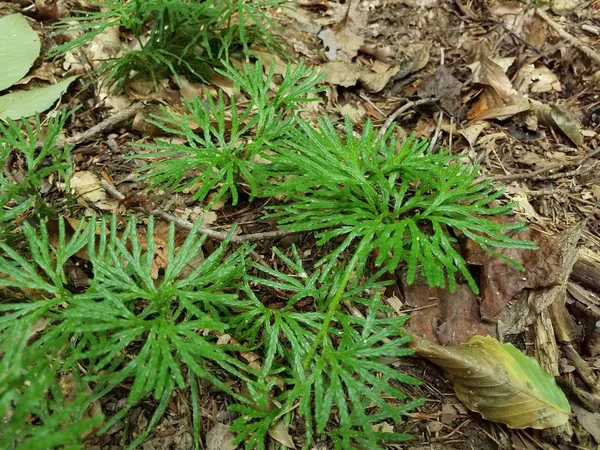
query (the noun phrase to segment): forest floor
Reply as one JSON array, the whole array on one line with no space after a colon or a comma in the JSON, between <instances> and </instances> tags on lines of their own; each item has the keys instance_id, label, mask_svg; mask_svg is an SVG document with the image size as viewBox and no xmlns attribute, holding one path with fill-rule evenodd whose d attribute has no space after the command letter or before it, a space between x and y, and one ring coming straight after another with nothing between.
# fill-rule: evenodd
<instances>
[{"instance_id":1,"label":"forest floor","mask_svg":"<svg viewBox=\"0 0 600 450\"><path fill-rule=\"evenodd\" d=\"M516 430L485 420L461 404L443 370L418 356L387 363L423 380L423 385L411 387L411 396L428 398L426 403L408 416L398 430L413 435L412 442L389 446L404 449L596 449L600 440L600 250L600 158L597 135L600 130L600 3L596 1L559 0L535 3L441 0L298 0L268 11L292 59L325 70L324 90L319 101L307 104L300 114L310 120L326 116L340 124L347 115L359 130L369 118L377 127L391 127L400 141L412 134L430 140L432 148L447 148L481 166L480 177L491 178L495 187L504 189L503 201L516 201L515 213L530 227L521 237L533 240L541 249L537 252L514 251L509 255L526 266L527 276L474 249L465 259L480 270L482 294L476 295L464 284L453 293L424 284L403 285L401 273L386 293L386 302L398 313L410 314L409 330L442 345L460 344L474 335L489 335L513 344L538 360L544 369L556 377L570 399L574 414L564 429L547 431ZM150 82L134 82L119 96L94 84L72 86L62 104L83 106L71 119L65 135L74 136L125 110L123 121L76 146L73 157L77 168L71 187L82 194L81 210L139 214L140 205L194 222L202 215L204 226L226 233L235 222L243 235L276 230L274 222L263 219L265 201L248 202L245 195L236 207L220 201L207 212L186 193L147 189L133 174L143 161L128 159L133 143L151 142L159 131L144 121L161 104L178 111L186 98L232 88L222 77L215 77L211 86L187 82L183 87L167 79L156 92ZM184 393L179 393L170 401L167 413L144 446L144 450L191 449L190 408ZM44 62L30 74L30 80L51 80L64 74L84 73L97 60L102 59L116 42L105 39L56 61ZM133 408L127 418L102 435L88 440L88 449L118 449L145 428L155 406L150 399ZM227 449L228 398L218 391L204 396L202 430L215 430L217 437L203 444L210 450ZM289 247L293 242L307 261L315 261L320 253L309 233L257 242L256 252L273 265L272 246ZM39 1L0 3L0 14L19 11L36 20L41 30L49 22ZM251 48L251 55L273 64L278 77L285 72L285 59L262 48ZM101 400L102 412L109 415L126 402L127 386ZM101 186L102 195L89 197L90 183ZM297 439L293 427L286 432Z\"/></svg>"}]
</instances>

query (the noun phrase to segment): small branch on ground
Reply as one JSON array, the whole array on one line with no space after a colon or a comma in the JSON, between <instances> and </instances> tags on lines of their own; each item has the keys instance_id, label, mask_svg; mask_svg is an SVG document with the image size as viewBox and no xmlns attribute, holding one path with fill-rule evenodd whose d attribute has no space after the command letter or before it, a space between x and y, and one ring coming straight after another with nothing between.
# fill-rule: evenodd
<instances>
[{"instance_id":1,"label":"small branch on ground","mask_svg":"<svg viewBox=\"0 0 600 450\"><path fill-rule=\"evenodd\" d=\"M551 18L549 17L547 13L539 8L536 8L536 14L548 23L553 30L562 38L566 40L587 56L598 65L600 65L600 54L563 29L562 27Z\"/></svg>"},{"instance_id":2,"label":"small branch on ground","mask_svg":"<svg viewBox=\"0 0 600 450\"><path fill-rule=\"evenodd\" d=\"M396 119L402 114L409 109L417 106L433 104L436 100L433 98L428 98L415 101L409 101L394 111L387 119L384 124L379 131L378 136L381 139L386 133L389 128Z\"/></svg>"},{"instance_id":3,"label":"small branch on ground","mask_svg":"<svg viewBox=\"0 0 600 450\"><path fill-rule=\"evenodd\" d=\"M103 134L111 131L120 124L132 118L146 106L141 102L137 102L116 114L111 116L94 126L83 132L64 140L57 141L55 145L57 147L62 147L65 143L73 146L93 140ZM43 142L38 142L36 145L37 149L43 147Z\"/></svg>"},{"instance_id":4,"label":"small branch on ground","mask_svg":"<svg viewBox=\"0 0 600 450\"><path fill-rule=\"evenodd\" d=\"M569 167L577 166L581 166L582 163L600 153L600 149L596 149L588 155L578 160L558 164L546 167L532 172L516 174L491 176L486 178L495 181L512 181L530 179L536 179L540 180L547 179L555 179L568 176L579 175L581 167L579 167L573 171L566 173L560 173L548 175L543 177L544 174L557 170Z\"/></svg>"},{"instance_id":5,"label":"small branch on ground","mask_svg":"<svg viewBox=\"0 0 600 450\"><path fill-rule=\"evenodd\" d=\"M231 236L230 241L238 243L245 242L254 242L269 239L275 239L284 237L298 233L290 230L278 230L276 231L266 232L243 235L237 235ZM187 230L194 230L195 224L184 219L175 216L160 210L155 210L151 211L144 208L135 208L148 215L159 217L180 227ZM125 195L120 192L115 186L105 180L101 180L100 184L111 197L121 201L125 199ZM223 241L228 238L228 234L202 227L198 227L198 232L213 239Z\"/></svg>"}]
</instances>

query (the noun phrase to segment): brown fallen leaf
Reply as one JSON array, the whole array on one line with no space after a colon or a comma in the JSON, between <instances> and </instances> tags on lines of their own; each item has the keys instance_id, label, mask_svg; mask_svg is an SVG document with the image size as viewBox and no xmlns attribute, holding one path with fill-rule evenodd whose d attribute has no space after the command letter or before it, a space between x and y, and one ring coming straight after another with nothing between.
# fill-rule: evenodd
<instances>
[{"instance_id":1,"label":"brown fallen leaf","mask_svg":"<svg viewBox=\"0 0 600 450\"><path fill-rule=\"evenodd\" d=\"M508 68L513 62L513 58L493 60L483 55L479 60L469 66L473 73L473 78L475 83L483 84L484 88L481 93L477 101L466 116L471 120L497 119L502 120L524 111L530 109L529 103L513 86L510 80L505 73Z\"/></svg>"},{"instance_id":2,"label":"brown fallen leaf","mask_svg":"<svg viewBox=\"0 0 600 450\"><path fill-rule=\"evenodd\" d=\"M343 21L343 22L331 28L324 28L318 33L318 37L322 40L325 48L324 54L329 61L351 61L357 55L359 50L364 43L364 37L360 34L358 30L350 26L351 21Z\"/></svg>"},{"instance_id":3,"label":"brown fallen leaf","mask_svg":"<svg viewBox=\"0 0 600 450\"><path fill-rule=\"evenodd\" d=\"M471 147L477 143L479 137L484 130L490 127L490 122L480 121L482 122L477 122L469 124L461 130L459 132L467 141Z\"/></svg>"},{"instance_id":4,"label":"brown fallen leaf","mask_svg":"<svg viewBox=\"0 0 600 450\"><path fill-rule=\"evenodd\" d=\"M295 449L295 445L286 425L280 420L274 425L269 428L268 432L270 437L282 445L288 448Z\"/></svg>"},{"instance_id":5,"label":"brown fallen leaf","mask_svg":"<svg viewBox=\"0 0 600 450\"><path fill-rule=\"evenodd\" d=\"M559 284L559 274L564 262L562 253L559 248L557 238L549 237L533 229L528 229L514 234L514 238L534 241L540 250L506 249L495 249L501 254L517 262L525 268L524 272L520 270L503 260L486 252L478 245L467 239L465 245L465 258L469 264L481 266L480 284L481 298L480 312L483 320L497 322L500 315L515 296L525 290L532 290L550 287Z\"/></svg>"},{"instance_id":6,"label":"brown fallen leaf","mask_svg":"<svg viewBox=\"0 0 600 450\"><path fill-rule=\"evenodd\" d=\"M504 101L509 101L512 96L516 93L510 80L505 73L515 59L510 57L508 60L501 60L495 61L486 56L482 56L479 60L468 66L473 71L473 82L483 84L492 87Z\"/></svg>"},{"instance_id":7,"label":"brown fallen leaf","mask_svg":"<svg viewBox=\"0 0 600 450\"><path fill-rule=\"evenodd\" d=\"M591 412L575 403L573 405L573 411L575 414L579 423L594 439L598 443L600 443L600 414L593 412Z\"/></svg>"},{"instance_id":8,"label":"brown fallen leaf","mask_svg":"<svg viewBox=\"0 0 600 450\"><path fill-rule=\"evenodd\" d=\"M418 93L421 98L436 98L436 102L449 114L462 120L465 116L465 108L462 102L461 97L462 83L452 75L451 71L445 66L440 66L432 75L423 81L419 88Z\"/></svg>"},{"instance_id":9,"label":"brown fallen leaf","mask_svg":"<svg viewBox=\"0 0 600 450\"><path fill-rule=\"evenodd\" d=\"M405 52L408 55L406 59L400 66L398 73L394 75L393 80L397 81L402 79L413 73L417 72L422 69L425 68L429 61L430 57L430 53L432 46L432 42L420 42L409 45Z\"/></svg>"},{"instance_id":10,"label":"brown fallen leaf","mask_svg":"<svg viewBox=\"0 0 600 450\"><path fill-rule=\"evenodd\" d=\"M549 127L561 132L573 142L577 147L583 144L582 128L581 123L568 111L556 105L551 105L539 103L540 102L531 101L531 107L537 118L544 124Z\"/></svg>"},{"instance_id":11,"label":"brown fallen leaf","mask_svg":"<svg viewBox=\"0 0 600 450\"><path fill-rule=\"evenodd\" d=\"M339 61L325 63L320 68L326 72L325 82L334 85L346 87L354 86L359 82L367 92L372 93L381 92L398 70L398 66L395 66L383 73L376 73L370 70L351 63Z\"/></svg>"},{"instance_id":12,"label":"brown fallen leaf","mask_svg":"<svg viewBox=\"0 0 600 450\"><path fill-rule=\"evenodd\" d=\"M502 98L492 87L486 86L482 91L477 101L472 107L467 114L467 118L472 121L493 119L504 120L515 115L528 110L531 108L530 102L524 99L513 98L507 103Z\"/></svg>"},{"instance_id":13,"label":"brown fallen leaf","mask_svg":"<svg viewBox=\"0 0 600 450\"><path fill-rule=\"evenodd\" d=\"M490 5L489 10L488 10L492 17L496 18L503 23L506 28L518 34L521 34L523 30L531 21L534 15L533 11L526 11L523 4L512 1L510 2L500 2Z\"/></svg>"},{"instance_id":14,"label":"brown fallen leaf","mask_svg":"<svg viewBox=\"0 0 600 450\"><path fill-rule=\"evenodd\" d=\"M36 11L42 20L47 20L52 21L58 19L59 15L58 0L35 0Z\"/></svg>"},{"instance_id":15,"label":"brown fallen leaf","mask_svg":"<svg viewBox=\"0 0 600 450\"><path fill-rule=\"evenodd\" d=\"M234 450L238 447L232 443L235 437L227 425L220 423L216 423L206 434L206 450Z\"/></svg>"},{"instance_id":16,"label":"brown fallen leaf","mask_svg":"<svg viewBox=\"0 0 600 450\"><path fill-rule=\"evenodd\" d=\"M406 306L412 310L409 328L411 332L425 337L429 340L443 345L456 345L467 341L472 337L479 334L496 336L496 324L481 321L478 296L465 284L459 284L454 293L444 289L429 287L424 280L417 280L412 285L405 285L403 292Z\"/></svg>"}]
</instances>

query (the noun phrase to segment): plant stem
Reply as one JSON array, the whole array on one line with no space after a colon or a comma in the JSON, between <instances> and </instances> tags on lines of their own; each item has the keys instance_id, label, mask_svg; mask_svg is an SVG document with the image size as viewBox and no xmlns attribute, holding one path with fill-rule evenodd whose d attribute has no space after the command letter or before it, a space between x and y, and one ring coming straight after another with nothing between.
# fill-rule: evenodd
<instances>
[{"instance_id":1,"label":"plant stem","mask_svg":"<svg viewBox=\"0 0 600 450\"><path fill-rule=\"evenodd\" d=\"M355 252L342 278L339 286L329 306L322 325L310 349L305 358L303 366L304 372L308 369L310 362L314 357L320 343L327 333L329 326L338 307L350 278L356 267L359 260L363 255L367 243L371 241L372 234L368 234L362 239Z\"/></svg>"}]
</instances>

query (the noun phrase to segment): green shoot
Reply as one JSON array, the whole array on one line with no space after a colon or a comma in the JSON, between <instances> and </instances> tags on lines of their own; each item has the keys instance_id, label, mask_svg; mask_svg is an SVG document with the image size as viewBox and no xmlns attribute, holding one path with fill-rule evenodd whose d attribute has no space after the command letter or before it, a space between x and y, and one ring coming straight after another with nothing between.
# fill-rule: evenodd
<instances>
[{"instance_id":1,"label":"green shoot","mask_svg":"<svg viewBox=\"0 0 600 450\"><path fill-rule=\"evenodd\" d=\"M5 169L0 172L0 241L7 238L16 223L25 216L46 216L52 211L41 192L49 176L55 176L64 181L68 192L71 169L71 147L66 144L57 145L60 133L70 114L60 110L57 115L49 119L45 129L45 138L41 144L42 128L39 116L36 116L33 127L29 122L9 120L5 123L0 122L0 165Z\"/></svg>"},{"instance_id":2,"label":"green shoot","mask_svg":"<svg viewBox=\"0 0 600 450\"><path fill-rule=\"evenodd\" d=\"M275 26L261 9L279 5L283 0L248 1L210 0L201 2L188 0L92 0L93 8L78 12L79 16L67 18L56 27L55 34L76 32L78 36L53 50L52 56L59 55L88 43L97 36L112 27L118 27L131 35L132 42L121 45L122 56L101 63L97 75L105 77L104 83L115 86L118 91L135 79L151 78L156 86L161 78L172 76L179 80L181 75L191 79L208 81L214 67L219 67L222 59L229 60L229 55L237 49L247 53L250 43L260 43L275 51L281 51L281 47L275 42L269 29Z\"/></svg>"},{"instance_id":3,"label":"green shoot","mask_svg":"<svg viewBox=\"0 0 600 450\"><path fill-rule=\"evenodd\" d=\"M151 160L150 164L141 169L144 173L139 179L149 181L151 186L171 187L178 191L193 189L195 200L202 201L212 192L216 191L212 197L211 204L229 195L234 205L239 201L238 186L247 182L251 198L258 195L258 187L261 182L254 174L255 169L262 165L270 153L287 144L287 136L294 126L296 118L288 112L298 108L301 103L314 100L315 86L323 77L302 65L288 68L283 81L272 97L269 93L273 76L273 66L264 78L262 65L259 60L255 65L247 65L243 73L225 63L226 71L219 72L232 80L241 91L249 97L249 102L242 108L232 96L228 99L220 92L216 101L209 97L206 101L197 98L187 104L189 114L174 114L163 108L162 115L154 117L151 122L164 131L185 139L184 144L175 144L160 140L156 144L145 147L159 151L132 156Z\"/></svg>"},{"instance_id":4,"label":"green shoot","mask_svg":"<svg viewBox=\"0 0 600 450\"><path fill-rule=\"evenodd\" d=\"M377 252L375 263L393 272L401 262L407 264L407 282L412 283L419 270L431 286L455 288L457 274L461 274L476 292L477 287L458 248L458 236L466 236L491 253L498 247L535 249L534 243L511 238L509 233L524 227L519 223L506 223L490 220L488 216L509 214L513 205L491 206L502 193L494 190L489 181L477 182L477 168L462 163L446 152L433 153L428 150L427 142L410 139L397 150L394 139L389 133L381 140L371 124L367 123L360 137L355 137L350 121L346 122L345 138L341 137L330 122L322 119L317 130L302 121L290 132L288 147L277 147L277 154L270 158L274 164L263 169L263 177L277 177L279 181L264 185L263 196L282 195L289 201L271 208L277 210L271 216L280 218L281 228L299 231L317 231L318 243L322 244L336 238L344 238L338 248L322 262L333 261L354 243L367 241L366 253ZM366 262L366 255L359 267Z\"/></svg>"}]
</instances>

